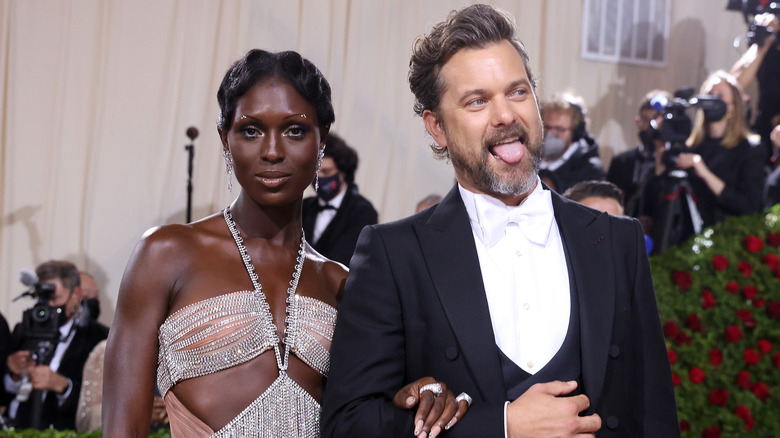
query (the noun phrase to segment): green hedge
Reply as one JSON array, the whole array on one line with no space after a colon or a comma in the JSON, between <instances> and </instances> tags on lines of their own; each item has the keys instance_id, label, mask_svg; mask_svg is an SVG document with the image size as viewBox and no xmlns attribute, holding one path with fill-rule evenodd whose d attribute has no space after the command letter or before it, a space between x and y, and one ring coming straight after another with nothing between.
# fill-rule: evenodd
<instances>
[{"instance_id":1,"label":"green hedge","mask_svg":"<svg viewBox=\"0 0 780 438\"><path fill-rule=\"evenodd\" d=\"M751 216L731 217L681 245L669 249L664 253L650 258L659 308L673 373L680 423L684 437L780 437L780 281L780 204L771 209Z\"/></svg>"},{"instance_id":2,"label":"green hedge","mask_svg":"<svg viewBox=\"0 0 780 438\"><path fill-rule=\"evenodd\" d=\"M98 431L80 433L72 431L60 431L53 429L43 430L43 431L31 429L19 430L14 430L13 429L6 431L0 431L0 438L102 438L102 433ZM169 429L160 429L149 434L149 438L170 438L171 436Z\"/></svg>"}]
</instances>

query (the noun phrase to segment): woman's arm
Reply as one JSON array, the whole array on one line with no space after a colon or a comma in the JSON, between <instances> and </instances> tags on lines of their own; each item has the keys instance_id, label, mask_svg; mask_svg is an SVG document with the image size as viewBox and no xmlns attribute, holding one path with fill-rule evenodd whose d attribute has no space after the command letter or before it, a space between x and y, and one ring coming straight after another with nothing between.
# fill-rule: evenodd
<instances>
[{"instance_id":1,"label":"woman's arm","mask_svg":"<svg viewBox=\"0 0 780 438\"><path fill-rule=\"evenodd\" d=\"M118 297L117 309L108 340L104 368L104 385L111 390L104 393L103 404L103 431L105 436L118 437L148 437L155 384L158 348L158 329L167 314L169 298L176 281L178 270L177 255L181 250L176 243L176 232L167 227L148 234L139 242L131 256L121 282Z\"/></svg>"}]
</instances>

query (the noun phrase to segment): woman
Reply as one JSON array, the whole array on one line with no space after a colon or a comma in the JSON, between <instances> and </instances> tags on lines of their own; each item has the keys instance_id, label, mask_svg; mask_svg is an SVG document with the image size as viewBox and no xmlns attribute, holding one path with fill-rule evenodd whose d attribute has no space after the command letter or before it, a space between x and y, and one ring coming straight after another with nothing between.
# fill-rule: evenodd
<instances>
[{"instance_id":1,"label":"woman","mask_svg":"<svg viewBox=\"0 0 780 438\"><path fill-rule=\"evenodd\" d=\"M306 437L319 436L320 397L329 362L329 348L339 300L347 274L345 267L322 257L310 247L303 236L301 216L302 194L316 174L326 137L334 118L329 84L315 66L295 52L272 53L253 49L228 70L216 95L221 109L218 125L228 175L234 175L241 188L238 198L223 211L190 224L162 226L147 233L133 251L120 287L117 311L106 351L105 386L112 389L104 394L104 429L106 437L147 436L155 381L165 401L173 437L230 436ZM396 397L406 409L419 404L418 415L428 432L462 416L467 407L442 386L441 398L429 390L434 380L426 377L402 388Z\"/></svg>"},{"instance_id":2,"label":"woman","mask_svg":"<svg viewBox=\"0 0 780 438\"><path fill-rule=\"evenodd\" d=\"M691 152L679 154L675 162L679 168L687 169L704 226L709 226L722 220L728 215L741 215L760 211L763 186L766 175L757 138L750 134L747 126L745 108L740 88L733 76L721 70L710 75L702 85L700 92L718 97L726 103L727 111L724 117L719 120L706 120L703 111L699 110L693 130L686 143Z\"/></svg>"}]
</instances>

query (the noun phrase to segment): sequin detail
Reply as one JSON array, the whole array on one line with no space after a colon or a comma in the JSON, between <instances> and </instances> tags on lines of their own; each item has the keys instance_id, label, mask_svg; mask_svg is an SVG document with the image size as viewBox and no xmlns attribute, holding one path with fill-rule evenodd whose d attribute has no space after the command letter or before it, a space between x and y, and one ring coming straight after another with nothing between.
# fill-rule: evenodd
<instances>
[{"instance_id":1,"label":"sequin detail","mask_svg":"<svg viewBox=\"0 0 780 438\"><path fill-rule=\"evenodd\" d=\"M321 408L318 402L286 374L289 351L325 377L329 367L329 349L336 320L336 308L313 298L297 295L295 291L302 268L305 242L302 238L297 265L288 292L284 350L280 351L276 327L242 239L226 208L225 217L255 290L234 292L204 300L185 307L170 315L159 328L158 386L163 396L175 384L186 379L214 373L248 361L270 349L274 349L280 376L253 402L225 426L215 433L213 437L318 437Z\"/></svg>"}]
</instances>

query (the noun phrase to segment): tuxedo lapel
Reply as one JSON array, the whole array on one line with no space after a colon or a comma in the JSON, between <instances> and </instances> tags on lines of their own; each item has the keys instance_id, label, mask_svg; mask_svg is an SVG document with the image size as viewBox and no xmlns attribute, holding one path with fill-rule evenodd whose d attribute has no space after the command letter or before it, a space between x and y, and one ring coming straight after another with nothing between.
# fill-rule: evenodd
<instances>
[{"instance_id":1,"label":"tuxedo lapel","mask_svg":"<svg viewBox=\"0 0 780 438\"><path fill-rule=\"evenodd\" d=\"M553 192L552 197L556 220L560 230L566 254L570 277L570 284L576 288L579 306L583 387L591 401L591 408L595 410L603 385L612 334L615 296L614 278L611 274L611 267L615 266L611 247L616 242L610 242L608 214L593 215Z\"/></svg>"},{"instance_id":2,"label":"tuxedo lapel","mask_svg":"<svg viewBox=\"0 0 780 438\"><path fill-rule=\"evenodd\" d=\"M498 401L505 400L505 389L478 258L468 215L456 185L436 208L426 223L416 224L415 228L429 272L447 319L458 341L462 356L484 400Z\"/></svg>"}]
</instances>

